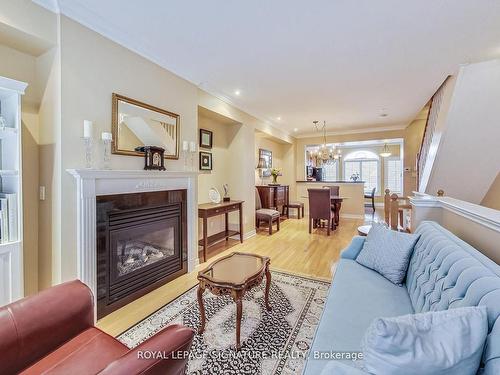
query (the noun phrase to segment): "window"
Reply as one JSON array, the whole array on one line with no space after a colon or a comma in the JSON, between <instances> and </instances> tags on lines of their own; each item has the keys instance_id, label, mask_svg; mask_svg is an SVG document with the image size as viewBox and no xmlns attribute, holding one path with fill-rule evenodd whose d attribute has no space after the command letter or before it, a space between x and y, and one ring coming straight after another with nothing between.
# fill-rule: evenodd
<instances>
[{"instance_id":1,"label":"window","mask_svg":"<svg viewBox=\"0 0 500 375\"><path fill-rule=\"evenodd\" d=\"M403 191L402 165L402 160L398 158L385 158L385 185L386 189L388 189L393 193L401 194Z\"/></svg>"},{"instance_id":2,"label":"window","mask_svg":"<svg viewBox=\"0 0 500 375\"><path fill-rule=\"evenodd\" d=\"M323 175L322 177L324 182L325 181L335 181L337 180L338 170L338 163L339 162L335 161L332 163L326 163L321 166Z\"/></svg>"},{"instance_id":3,"label":"window","mask_svg":"<svg viewBox=\"0 0 500 375\"><path fill-rule=\"evenodd\" d=\"M351 175L358 173L361 180L366 182L364 188L365 192L370 192L374 187L378 193L380 191L379 182L379 158L377 154L369 151L356 151L347 155L344 159L344 180L350 180Z\"/></svg>"}]
</instances>

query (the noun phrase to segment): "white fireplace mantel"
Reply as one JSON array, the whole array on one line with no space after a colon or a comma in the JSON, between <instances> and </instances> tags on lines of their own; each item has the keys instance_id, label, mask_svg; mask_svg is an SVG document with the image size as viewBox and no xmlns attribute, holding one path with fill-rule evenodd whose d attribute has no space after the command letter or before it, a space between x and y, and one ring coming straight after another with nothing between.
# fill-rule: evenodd
<instances>
[{"instance_id":1,"label":"white fireplace mantel","mask_svg":"<svg viewBox=\"0 0 500 375\"><path fill-rule=\"evenodd\" d=\"M66 171L75 177L77 185L77 272L80 280L90 287L95 299L97 294L96 227L96 197L103 195L148 192L155 191L187 189L187 220L188 272L191 272L198 263L197 240L197 180L198 172L176 171L115 170L79 169L69 169ZM97 306L97 300L93 305Z\"/></svg>"}]
</instances>

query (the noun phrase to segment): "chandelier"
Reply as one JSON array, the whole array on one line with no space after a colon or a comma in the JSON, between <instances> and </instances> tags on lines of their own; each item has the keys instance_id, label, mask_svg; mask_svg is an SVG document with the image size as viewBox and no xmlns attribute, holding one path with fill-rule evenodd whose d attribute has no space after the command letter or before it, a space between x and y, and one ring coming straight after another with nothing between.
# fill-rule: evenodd
<instances>
[{"instance_id":1,"label":"chandelier","mask_svg":"<svg viewBox=\"0 0 500 375\"><path fill-rule=\"evenodd\" d=\"M315 120L313 123L316 131L322 132L323 136L323 143L320 147L318 151L318 157L322 162L324 164L334 164L335 160L339 158L339 154L335 154L335 146L333 145L329 148L327 144L326 129L326 121L323 121L323 125L318 125L319 121Z\"/></svg>"}]
</instances>

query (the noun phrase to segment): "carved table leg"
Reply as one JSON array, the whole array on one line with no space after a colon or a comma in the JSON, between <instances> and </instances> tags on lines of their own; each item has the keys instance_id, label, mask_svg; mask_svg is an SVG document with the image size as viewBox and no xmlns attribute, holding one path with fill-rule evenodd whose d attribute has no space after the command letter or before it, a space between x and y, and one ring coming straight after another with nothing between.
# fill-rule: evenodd
<instances>
[{"instance_id":1,"label":"carved table leg","mask_svg":"<svg viewBox=\"0 0 500 375\"><path fill-rule=\"evenodd\" d=\"M201 318L201 324L198 330L199 335L200 334L204 332L206 318L205 317L205 310L203 302L203 294L205 290L205 288L200 284L197 291L197 295L199 307Z\"/></svg>"},{"instance_id":2,"label":"carved table leg","mask_svg":"<svg viewBox=\"0 0 500 375\"><path fill-rule=\"evenodd\" d=\"M269 293L271 282L271 274L269 270L269 262L266 266L266 278L265 297L265 301L266 309L269 311L271 311L271 307L269 304Z\"/></svg>"},{"instance_id":3,"label":"carved table leg","mask_svg":"<svg viewBox=\"0 0 500 375\"><path fill-rule=\"evenodd\" d=\"M240 340L241 321L242 317L242 296L238 296L236 299L237 314L236 319L236 350L240 350L241 347Z\"/></svg>"}]
</instances>

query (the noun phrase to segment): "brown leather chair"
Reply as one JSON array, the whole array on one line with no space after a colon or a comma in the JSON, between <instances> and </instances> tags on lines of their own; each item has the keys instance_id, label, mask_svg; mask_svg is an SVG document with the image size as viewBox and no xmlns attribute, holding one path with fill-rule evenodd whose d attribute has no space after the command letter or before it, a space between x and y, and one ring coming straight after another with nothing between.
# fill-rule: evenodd
<instances>
[{"instance_id":1,"label":"brown leather chair","mask_svg":"<svg viewBox=\"0 0 500 375\"><path fill-rule=\"evenodd\" d=\"M193 329L178 325L172 325L159 332L133 349L127 347L114 338L94 326L94 312L93 299L90 289L79 280L64 283L0 308L0 374L105 374L109 375L128 374L176 374L184 374L188 358L182 359L180 352L189 351L194 335ZM163 354L178 353L174 358L162 358L142 359L138 351L155 351Z\"/></svg>"},{"instance_id":2,"label":"brown leather chair","mask_svg":"<svg viewBox=\"0 0 500 375\"><path fill-rule=\"evenodd\" d=\"M273 222L276 222L278 232L280 229L280 214L278 210L272 209L267 209L262 207L261 199L257 188L255 188L255 198L256 220L256 230L258 230L260 226L261 221L264 221L268 223L268 230L270 235L272 235L272 228Z\"/></svg>"},{"instance_id":3,"label":"brown leather chair","mask_svg":"<svg viewBox=\"0 0 500 375\"><path fill-rule=\"evenodd\" d=\"M330 236L330 229L333 228L334 223L333 222L334 215L331 208L331 200L330 198L331 194L329 189L315 188L311 189L308 189L309 207L309 233L312 233L313 221L315 229L321 220L327 220L328 223L327 228L327 235Z\"/></svg>"}]
</instances>

